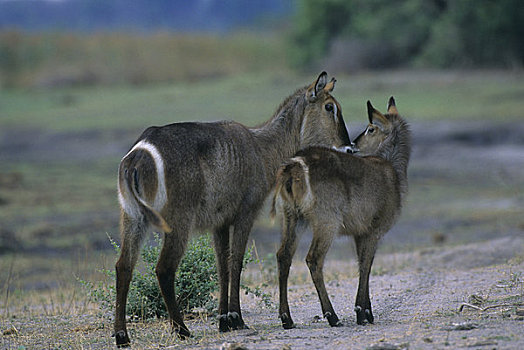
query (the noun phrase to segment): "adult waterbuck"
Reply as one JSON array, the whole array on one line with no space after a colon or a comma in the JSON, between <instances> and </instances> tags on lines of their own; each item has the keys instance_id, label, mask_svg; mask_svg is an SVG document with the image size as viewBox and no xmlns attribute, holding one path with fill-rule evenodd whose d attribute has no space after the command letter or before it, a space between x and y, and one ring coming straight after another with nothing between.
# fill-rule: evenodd
<instances>
[{"instance_id":1,"label":"adult waterbuck","mask_svg":"<svg viewBox=\"0 0 524 350\"><path fill-rule=\"evenodd\" d=\"M355 306L355 310L358 324L374 322L369 295L369 275L379 239L392 227L400 213L403 198L407 191L407 170L410 154L410 131L408 125L398 114L393 97L388 102L388 112L384 115L374 109L368 100L369 124L365 130L354 142L358 156L326 148L312 147L300 151L278 171L275 195L272 207L272 215L277 208L283 214L281 246L277 253L280 296L279 316L285 329L294 328L294 323L291 317L287 297L287 284L289 272L298 241L296 233L297 224L303 221L312 227L313 237L306 260L320 300L323 314L331 326L341 326L326 291L323 275L323 265L326 254L336 234L349 235L354 238L359 264L359 283Z\"/></svg>"},{"instance_id":2,"label":"adult waterbuck","mask_svg":"<svg viewBox=\"0 0 524 350\"><path fill-rule=\"evenodd\" d=\"M121 209L121 254L116 264L116 311L114 328L117 346L127 346L130 342L125 323L125 310L129 286L142 242L148 231L154 229L164 232L164 241L156 268L157 277L173 328L182 339L191 334L184 323L175 295L174 284L175 273L185 250L191 232L209 229L213 235L219 281L219 331L246 328L241 313L239 298L240 278L243 258L249 234L256 216L269 192L273 187L279 166L301 148L313 145L341 147L350 143L339 103L330 95L335 85L335 78L328 82L326 73L322 72L313 84L298 90L284 101L270 120L258 127L250 128L235 122L227 121L209 123L187 122L147 128L120 162L118 181L118 192Z\"/></svg>"}]
</instances>

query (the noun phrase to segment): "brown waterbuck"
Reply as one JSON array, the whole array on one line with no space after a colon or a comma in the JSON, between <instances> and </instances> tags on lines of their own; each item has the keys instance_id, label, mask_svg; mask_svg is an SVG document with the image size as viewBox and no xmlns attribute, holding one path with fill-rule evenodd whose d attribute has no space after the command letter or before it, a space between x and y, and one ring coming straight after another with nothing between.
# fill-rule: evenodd
<instances>
[{"instance_id":1,"label":"brown waterbuck","mask_svg":"<svg viewBox=\"0 0 524 350\"><path fill-rule=\"evenodd\" d=\"M126 303L129 286L142 242L147 233L154 228L164 233L164 239L156 269L158 281L173 328L182 339L191 335L184 322L175 296L174 283L175 273L186 248L190 233L210 229L213 235L219 281L219 331L246 328L241 313L239 298L240 278L244 253L252 225L264 201L274 184L279 166L301 148L314 145L342 147L350 143L339 103L330 95L335 85L335 78L328 82L326 73L322 72L313 84L298 90L284 101L270 120L257 127L249 128L236 122L226 121L208 123L190 122L147 128L120 162L118 181L118 192L121 209L121 254L116 264L116 310L114 327L117 346L127 346L130 342L125 323Z\"/></svg>"},{"instance_id":2,"label":"brown waterbuck","mask_svg":"<svg viewBox=\"0 0 524 350\"><path fill-rule=\"evenodd\" d=\"M291 264L298 242L296 231L297 224L304 222L312 227L313 237L306 260L320 300L323 314L331 326L341 325L328 296L324 283L323 268L325 256L336 234L349 235L354 238L359 264L359 283L355 306L355 310L358 324L374 322L369 295L369 275L379 239L392 227L400 213L403 198L407 191L407 170L410 154L410 131L407 123L399 116L392 96L388 104L387 114L383 115L367 103L369 119L369 124L365 130L354 142L358 156L322 147L311 147L300 151L280 168L277 175L276 189L272 207L272 216L276 210L282 213L282 239L281 246L277 253L280 296L279 316L285 329L294 328L294 323L291 317L287 297L287 283Z\"/></svg>"}]
</instances>

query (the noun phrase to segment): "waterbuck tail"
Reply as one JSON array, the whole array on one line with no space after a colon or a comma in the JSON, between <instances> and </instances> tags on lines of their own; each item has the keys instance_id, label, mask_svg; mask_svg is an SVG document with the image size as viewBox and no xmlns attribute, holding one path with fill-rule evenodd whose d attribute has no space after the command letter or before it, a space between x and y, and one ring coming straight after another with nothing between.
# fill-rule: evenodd
<instances>
[{"instance_id":1,"label":"waterbuck tail","mask_svg":"<svg viewBox=\"0 0 524 350\"><path fill-rule=\"evenodd\" d=\"M150 224L166 233L172 232L172 229L167 223L160 213L156 210L141 197L139 193L140 184L139 183L139 171L134 167L132 171L128 171L125 179L128 187L139 207L141 212Z\"/></svg>"},{"instance_id":2,"label":"waterbuck tail","mask_svg":"<svg viewBox=\"0 0 524 350\"><path fill-rule=\"evenodd\" d=\"M270 214L272 218L276 215L276 211L277 201L280 200L295 210L303 208L311 198L311 190L309 184L309 174L308 167L302 157L295 157L281 167L278 171L277 176L275 193L272 202Z\"/></svg>"}]
</instances>

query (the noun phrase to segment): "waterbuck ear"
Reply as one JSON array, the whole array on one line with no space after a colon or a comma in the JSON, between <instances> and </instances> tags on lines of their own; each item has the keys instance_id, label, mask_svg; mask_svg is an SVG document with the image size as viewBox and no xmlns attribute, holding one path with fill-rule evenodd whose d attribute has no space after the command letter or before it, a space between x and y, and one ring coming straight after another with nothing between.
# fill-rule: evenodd
<instances>
[{"instance_id":1,"label":"waterbuck ear","mask_svg":"<svg viewBox=\"0 0 524 350\"><path fill-rule=\"evenodd\" d=\"M372 105L370 101L368 99L367 103L367 107L368 117L369 123L373 123L373 116L374 112L379 112L375 110L375 109Z\"/></svg>"},{"instance_id":2,"label":"waterbuck ear","mask_svg":"<svg viewBox=\"0 0 524 350\"><path fill-rule=\"evenodd\" d=\"M329 83L324 87L324 91L328 92L332 92L335 86L336 81L337 80L333 77Z\"/></svg>"},{"instance_id":3,"label":"waterbuck ear","mask_svg":"<svg viewBox=\"0 0 524 350\"><path fill-rule=\"evenodd\" d=\"M391 96L388 102L387 107L387 113L389 114L393 114L398 115L398 109L397 111L395 100L393 96Z\"/></svg>"},{"instance_id":4,"label":"waterbuck ear","mask_svg":"<svg viewBox=\"0 0 524 350\"><path fill-rule=\"evenodd\" d=\"M383 130L384 130L388 127L390 123L384 115L374 108L369 100L367 102L368 118L370 123L376 125Z\"/></svg>"},{"instance_id":5,"label":"waterbuck ear","mask_svg":"<svg viewBox=\"0 0 524 350\"><path fill-rule=\"evenodd\" d=\"M324 70L318 77L316 81L312 84L310 86L307 91L307 97L310 102L313 102L316 98L319 92L325 88L327 83L327 74Z\"/></svg>"}]
</instances>

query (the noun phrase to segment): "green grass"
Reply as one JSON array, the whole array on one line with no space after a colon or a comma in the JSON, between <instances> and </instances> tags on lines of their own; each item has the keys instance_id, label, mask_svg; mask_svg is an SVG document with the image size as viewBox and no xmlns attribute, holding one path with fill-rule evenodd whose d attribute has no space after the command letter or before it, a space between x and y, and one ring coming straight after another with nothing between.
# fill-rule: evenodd
<instances>
[{"instance_id":1,"label":"green grass","mask_svg":"<svg viewBox=\"0 0 524 350\"><path fill-rule=\"evenodd\" d=\"M315 79L316 73L306 76L281 75L269 73L259 74L254 73L191 83L181 82L167 85L102 87L46 90L0 91L1 127L32 127L57 131L116 130L138 130L150 125L159 125L180 121L233 119L251 125L261 123L270 117L283 99L297 88ZM394 95L401 110L410 121L427 120L467 120L471 119L518 120L521 116L524 81L507 72L491 73L476 72L466 73L456 73L456 77L440 81L438 72L425 75L415 72L396 73L373 75L337 76L338 81L334 94L342 105L345 118L348 123L365 121L365 101L370 99L378 109L383 109L390 95Z\"/></svg>"},{"instance_id":2,"label":"green grass","mask_svg":"<svg viewBox=\"0 0 524 350\"><path fill-rule=\"evenodd\" d=\"M105 241L103 236L106 231L116 232L118 224L118 206L116 196L116 159L88 162L90 163L70 161L66 163L60 162L23 162L7 164L0 174L19 174L21 182L11 187L3 187L0 191L0 197L6 203L0 212L0 221L4 229L12 230L25 249L68 249L81 246L93 247Z\"/></svg>"},{"instance_id":3,"label":"green grass","mask_svg":"<svg viewBox=\"0 0 524 350\"><path fill-rule=\"evenodd\" d=\"M426 72L422 71L399 71L338 77L339 81L335 94L342 104L346 121L360 120L366 115L365 102L369 98L378 110L385 110L387 99L391 95L395 96L399 110L410 121L467 120L471 119L482 120L486 119L499 121L510 120L517 120L522 117L522 106L519 101L524 97L524 84L519 74L508 72L462 71L453 72L439 71Z\"/></svg>"},{"instance_id":4,"label":"green grass","mask_svg":"<svg viewBox=\"0 0 524 350\"><path fill-rule=\"evenodd\" d=\"M0 90L0 129L61 135L93 133L93 143L108 143L119 137L131 144L145 127L181 121L233 119L249 125L256 125L268 119L286 96L314 79L317 75L301 76L265 72L241 75L204 81L142 86L113 86L42 90ZM39 244L66 246L78 241L89 241L94 237L84 238L87 231L96 230L97 241L105 241L105 231L115 232L117 228L116 169L123 152L88 161L67 158L43 162L5 161L0 174L21 174L21 185L0 189L0 197L8 203L0 212L0 222L14 229L19 238L35 246ZM493 121L521 119L521 98L524 93L524 80L509 72L474 72L397 72L377 74L364 73L351 76L339 76L334 94L341 103L351 133L355 133L354 124L366 122L365 101L370 98L378 109L382 109L388 97L394 94L400 111L412 122L421 121L488 119ZM445 199L459 194L467 200L474 201L478 199L476 185L466 173L454 179L436 179L434 184L427 179L421 184L413 184L408 200L414 204L412 215L428 214L428 210L438 216L447 210ZM502 187L496 181L483 187L482 197L489 191L489 196L496 199L509 195L516 189ZM34 239L46 230L61 232L44 239ZM101 225L85 226L85 216L93 218ZM416 205L424 201L432 205L427 207ZM269 225L269 221L261 218L262 225ZM71 226L74 232L64 235Z\"/></svg>"}]
</instances>

